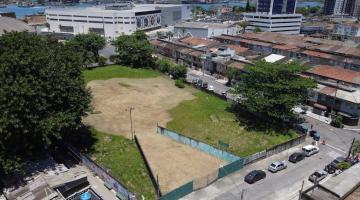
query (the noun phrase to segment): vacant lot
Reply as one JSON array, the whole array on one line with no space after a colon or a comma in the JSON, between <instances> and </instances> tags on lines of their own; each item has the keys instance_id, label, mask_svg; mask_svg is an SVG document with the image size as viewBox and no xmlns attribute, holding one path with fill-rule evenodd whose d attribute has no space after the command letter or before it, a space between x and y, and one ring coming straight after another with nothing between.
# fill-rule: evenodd
<instances>
[{"instance_id":1,"label":"vacant lot","mask_svg":"<svg viewBox=\"0 0 360 200\"><path fill-rule=\"evenodd\" d=\"M143 148L145 154L155 175L158 175L161 189L165 193L192 180L196 177L203 176L217 169L224 162L207 154L174 141L156 133L156 127L157 123L164 125L168 122L172 120L169 110L175 107L184 100L190 100L196 98L191 94L195 91L190 88L184 89L180 89L175 86L173 80L163 76L159 76L155 78L150 78L144 70L139 71L128 68L125 68L127 72L137 74L137 76L132 75L129 77L143 77L141 78L114 78L106 80L94 80L89 82L87 86L91 89L93 96L92 104L95 112L82 120L100 131L131 138L131 128L129 108L134 107L132 114L133 126ZM120 165L120 163L112 163L110 159L108 165ZM114 77L125 77L121 74L118 74ZM106 78L111 78L111 74Z\"/></svg>"},{"instance_id":2,"label":"vacant lot","mask_svg":"<svg viewBox=\"0 0 360 200\"><path fill-rule=\"evenodd\" d=\"M296 136L296 134L292 132L285 134L281 134L275 131L271 127L260 129L261 124L256 124L256 121L250 121L255 119L247 119L251 116L242 116L245 120L238 120L237 116L229 110L230 104L227 102L219 98L204 92L199 91L195 93L196 99L185 101L176 107L170 110L173 120L167 123L166 127L214 146L218 146L218 141L220 140L230 144L229 151L241 156L246 156L283 142L288 140ZM249 127L250 123L254 124L258 127Z\"/></svg>"},{"instance_id":3,"label":"vacant lot","mask_svg":"<svg viewBox=\"0 0 360 200\"><path fill-rule=\"evenodd\" d=\"M111 170L111 174L133 192L142 195L147 199L155 199L155 192L150 179L147 173L145 165L141 157L140 153L134 143L130 140L121 136L117 136L113 135L105 134L94 129L91 129L92 135L96 142L92 147L92 150L87 153L99 164Z\"/></svg>"}]
</instances>

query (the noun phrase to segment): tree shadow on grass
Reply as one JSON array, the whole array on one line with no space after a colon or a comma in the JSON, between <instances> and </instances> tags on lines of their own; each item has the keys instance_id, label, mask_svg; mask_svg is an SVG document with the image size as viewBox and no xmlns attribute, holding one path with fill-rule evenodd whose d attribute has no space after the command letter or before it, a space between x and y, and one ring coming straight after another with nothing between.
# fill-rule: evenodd
<instances>
[{"instance_id":1,"label":"tree shadow on grass","mask_svg":"<svg viewBox=\"0 0 360 200\"><path fill-rule=\"evenodd\" d=\"M271 120L267 119L265 116L261 116L260 114L257 115L246 110L246 109L242 108L238 105L231 105L226 108L227 111L232 113L236 116L240 126L243 126L245 130L250 131L263 132L267 134L279 133L284 134L290 134L289 131L289 127L285 124L279 121Z\"/></svg>"}]
</instances>

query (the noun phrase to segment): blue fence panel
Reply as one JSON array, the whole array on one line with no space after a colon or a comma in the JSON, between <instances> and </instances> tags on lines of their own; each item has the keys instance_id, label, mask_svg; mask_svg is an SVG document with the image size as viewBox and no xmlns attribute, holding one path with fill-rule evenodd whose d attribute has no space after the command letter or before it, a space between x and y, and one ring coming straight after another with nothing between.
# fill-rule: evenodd
<instances>
[{"instance_id":1,"label":"blue fence panel","mask_svg":"<svg viewBox=\"0 0 360 200\"><path fill-rule=\"evenodd\" d=\"M157 129L157 133L161 134L170 138L174 140L182 143L202 151L216 157L226 161L231 162L241 159L241 158L225 151L216 148L212 146L199 141L186 136L180 134L162 127L158 126Z\"/></svg>"},{"instance_id":2,"label":"blue fence panel","mask_svg":"<svg viewBox=\"0 0 360 200\"><path fill-rule=\"evenodd\" d=\"M166 193L166 194L159 198L157 199L160 200L176 200L181 198L191 193L192 193L193 189L193 183L192 181L190 182L185 184L175 189L170 192Z\"/></svg>"},{"instance_id":3,"label":"blue fence panel","mask_svg":"<svg viewBox=\"0 0 360 200\"><path fill-rule=\"evenodd\" d=\"M243 168L243 159L239 159L239 160L233 162L221 168L219 168L218 178L221 178L226 176L238 170Z\"/></svg>"}]
</instances>

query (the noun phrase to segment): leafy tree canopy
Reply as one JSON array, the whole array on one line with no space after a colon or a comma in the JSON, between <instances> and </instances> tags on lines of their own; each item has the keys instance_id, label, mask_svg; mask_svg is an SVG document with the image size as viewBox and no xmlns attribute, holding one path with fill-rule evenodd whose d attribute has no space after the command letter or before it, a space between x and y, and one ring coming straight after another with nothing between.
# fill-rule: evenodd
<instances>
[{"instance_id":1,"label":"leafy tree canopy","mask_svg":"<svg viewBox=\"0 0 360 200\"><path fill-rule=\"evenodd\" d=\"M304 102L307 98L307 90L316 86L315 82L310 79L298 76L297 74L309 69L305 66L295 62L287 63L270 63L263 61L259 61L253 66L247 66L246 69L247 73L241 74L239 83L235 86L234 93L241 95L242 99L239 104L251 112L265 116L272 120L283 120L293 115L291 109L295 106Z\"/></svg>"},{"instance_id":2,"label":"leafy tree canopy","mask_svg":"<svg viewBox=\"0 0 360 200\"><path fill-rule=\"evenodd\" d=\"M63 133L68 130L73 130L77 128L81 125L81 118L89 111L90 97L89 91L85 88L84 79L82 75L80 55L71 48L49 37L39 36L23 32L19 33L13 32L0 36L0 111L0 175L15 172L21 165L21 159L27 156L31 156L34 152L50 145L55 141L62 138Z\"/></svg>"},{"instance_id":3,"label":"leafy tree canopy","mask_svg":"<svg viewBox=\"0 0 360 200\"><path fill-rule=\"evenodd\" d=\"M67 45L69 45L73 47L78 51L83 51L83 55L82 56L86 65L91 63L98 62L99 56L99 50L103 49L106 45L106 42L104 38L97 34L93 33L89 33L87 34L80 34L76 35L73 39L69 40Z\"/></svg>"},{"instance_id":4,"label":"leafy tree canopy","mask_svg":"<svg viewBox=\"0 0 360 200\"><path fill-rule=\"evenodd\" d=\"M149 67L153 67L154 61L152 57L153 49L144 32L138 31L130 35L123 35L118 37L113 43L116 49L117 55L117 61L121 64L128 65L132 66L136 68Z\"/></svg>"}]
</instances>

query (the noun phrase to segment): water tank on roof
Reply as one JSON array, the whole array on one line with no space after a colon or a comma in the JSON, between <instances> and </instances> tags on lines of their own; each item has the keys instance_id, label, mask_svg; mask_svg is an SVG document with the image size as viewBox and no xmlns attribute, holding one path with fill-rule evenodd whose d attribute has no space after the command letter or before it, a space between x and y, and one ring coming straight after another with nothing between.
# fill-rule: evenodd
<instances>
[{"instance_id":1,"label":"water tank on roof","mask_svg":"<svg viewBox=\"0 0 360 200\"><path fill-rule=\"evenodd\" d=\"M80 200L91 200L92 195L91 194L90 192L86 192L84 193L80 196Z\"/></svg>"}]
</instances>

